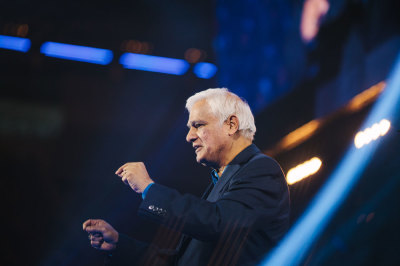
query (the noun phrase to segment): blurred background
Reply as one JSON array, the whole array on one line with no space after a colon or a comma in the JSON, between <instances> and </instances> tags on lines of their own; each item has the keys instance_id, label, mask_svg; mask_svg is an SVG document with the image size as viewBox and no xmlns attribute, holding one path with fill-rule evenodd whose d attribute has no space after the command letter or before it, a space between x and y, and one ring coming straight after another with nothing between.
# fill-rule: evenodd
<instances>
[{"instance_id":1,"label":"blurred background","mask_svg":"<svg viewBox=\"0 0 400 266\"><path fill-rule=\"evenodd\" d=\"M337 195L341 195L326 224L317 235L310 235L311 244L298 261L301 265L399 265L400 261L400 213L398 209L400 189L400 122L398 93L400 85L395 76L397 58L400 52L400 2L396 0L318 0L158 1L154 0L116 1L35 1L19 0L0 3L0 148L3 244L2 265L101 265L104 257L90 246L81 224L88 218L106 219L119 231L141 240L151 241L158 226L136 216L136 210L142 199L114 175L115 170L127 161L143 161L155 181L183 192L200 196L210 181L208 168L197 165L192 147L185 142L187 114L184 108L186 99L196 92L213 87L227 87L248 101L255 115L257 130L255 142L264 152L279 161L287 177L291 194L293 227L304 216L312 201L340 166L348 149L371 154L363 167L358 162L350 165L359 172ZM389 95L391 103L381 105L392 106L390 116L382 116L377 121L366 120L389 89L395 93Z\"/></svg>"}]
</instances>

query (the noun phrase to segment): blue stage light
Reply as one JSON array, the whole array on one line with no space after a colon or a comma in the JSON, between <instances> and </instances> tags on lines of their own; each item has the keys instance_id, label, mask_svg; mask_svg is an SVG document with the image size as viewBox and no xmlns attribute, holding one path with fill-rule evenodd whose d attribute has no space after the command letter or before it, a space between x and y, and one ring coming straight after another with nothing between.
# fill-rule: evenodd
<instances>
[{"instance_id":1,"label":"blue stage light","mask_svg":"<svg viewBox=\"0 0 400 266\"><path fill-rule=\"evenodd\" d=\"M45 42L41 47L40 51L47 56L52 57L60 58L70 60L85 62L97 64L106 65L110 63L113 59L113 55L112 51L104 49L82 46L67 44L58 43L52 42Z\"/></svg>"},{"instance_id":2,"label":"blue stage light","mask_svg":"<svg viewBox=\"0 0 400 266\"><path fill-rule=\"evenodd\" d=\"M217 70L217 67L213 64L212 63L200 62L195 65L193 70L196 76L200 78L207 79L208 79L214 76Z\"/></svg>"},{"instance_id":3,"label":"blue stage light","mask_svg":"<svg viewBox=\"0 0 400 266\"><path fill-rule=\"evenodd\" d=\"M302 261L312 245L316 241L335 213L338 208L346 198L370 161L382 138L359 149L352 145L338 166L322 189L320 190L303 215L279 244L266 258L261 265L299 265ZM400 106L400 67L400 54L397 59L395 67L388 80L387 87L380 97L364 122L363 128L378 122L384 118L394 121L399 114L398 106Z\"/></svg>"},{"instance_id":4,"label":"blue stage light","mask_svg":"<svg viewBox=\"0 0 400 266\"><path fill-rule=\"evenodd\" d=\"M27 52L30 48L31 44L30 40L25 38L15 37L10 36L0 35L0 48L13 50L23 52Z\"/></svg>"},{"instance_id":5,"label":"blue stage light","mask_svg":"<svg viewBox=\"0 0 400 266\"><path fill-rule=\"evenodd\" d=\"M184 60L155 56L139 54L129 53L124 53L120 58L120 62L125 68L132 69L155 72L170 74L178 75L182 75L186 73L189 67L189 63Z\"/></svg>"}]
</instances>

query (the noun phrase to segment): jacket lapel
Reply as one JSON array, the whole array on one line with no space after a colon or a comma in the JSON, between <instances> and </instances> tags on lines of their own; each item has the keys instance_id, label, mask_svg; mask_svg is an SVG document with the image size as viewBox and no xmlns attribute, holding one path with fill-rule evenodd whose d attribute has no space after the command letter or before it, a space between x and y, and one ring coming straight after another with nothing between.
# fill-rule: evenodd
<instances>
[{"instance_id":1,"label":"jacket lapel","mask_svg":"<svg viewBox=\"0 0 400 266\"><path fill-rule=\"evenodd\" d=\"M214 187L214 184L211 182L206 189L203 194L201 198L202 199L207 199L207 198L209 195L211 191Z\"/></svg>"},{"instance_id":2,"label":"jacket lapel","mask_svg":"<svg viewBox=\"0 0 400 266\"><path fill-rule=\"evenodd\" d=\"M211 202L214 202L218 200L224 187L232 178L237 172L241 166L257 153L261 151L253 144L252 144L239 153L226 168L221 176L219 181L214 185L211 181L211 183L203 194L201 198ZM181 238L180 242L177 247L178 254L176 258L175 264L177 264L177 260L180 258L186 249L189 243L192 238L184 234Z\"/></svg>"},{"instance_id":3,"label":"jacket lapel","mask_svg":"<svg viewBox=\"0 0 400 266\"><path fill-rule=\"evenodd\" d=\"M207 198L208 201L213 202L217 201L220 197L220 196L223 191L223 189L226 185L232 178L236 174L243 164L247 163L254 155L261 151L253 144L251 144L242 151L230 162L221 176L219 180L211 191Z\"/></svg>"},{"instance_id":4,"label":"jacket lapel","mask_svg":"<svg viewBox=\"0 0 400 266\"><path fill-rule=\"evenodd\" d=\"M225 170L221 176L219 180L211 191L207 198L208 201L213 202L217 201L223 188L240 168L240 165L236 164L234 165L228 165Z\"/></svg>"}]
</instances>

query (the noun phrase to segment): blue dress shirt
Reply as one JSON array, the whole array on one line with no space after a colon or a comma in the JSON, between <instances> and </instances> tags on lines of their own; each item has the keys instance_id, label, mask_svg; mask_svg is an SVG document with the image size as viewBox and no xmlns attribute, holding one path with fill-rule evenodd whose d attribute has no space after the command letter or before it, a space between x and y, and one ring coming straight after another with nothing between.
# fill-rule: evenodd
<instances>
[{"instance_id":1,"label":"blue dress shirt","mask_svg":"<svg viewBox=\"0 0 400 266\"><path fill-rule=\"evenodd\" d=\"M147 193L147 192L149 189L154 183L155 182L151 183L146 187L142 193L142 199L144 199Z\"/></svg>"}]
</instances>

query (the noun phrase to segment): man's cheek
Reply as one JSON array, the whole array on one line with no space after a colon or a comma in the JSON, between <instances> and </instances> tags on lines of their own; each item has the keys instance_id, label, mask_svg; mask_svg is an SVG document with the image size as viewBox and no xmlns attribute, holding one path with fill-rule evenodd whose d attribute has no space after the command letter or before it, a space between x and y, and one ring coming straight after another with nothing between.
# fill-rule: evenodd
<instances>
[{"instance_id":1,"label":"man's cheek","mask_svg":"<svg viewBox=\"0 0 400 266\"><path fill-rule=\"evenodd\" d=\"M201 133L201 138L203 143L206 144L208 143L209 139L209 132L205 130Z\"/></svg>"}]
</instances>

